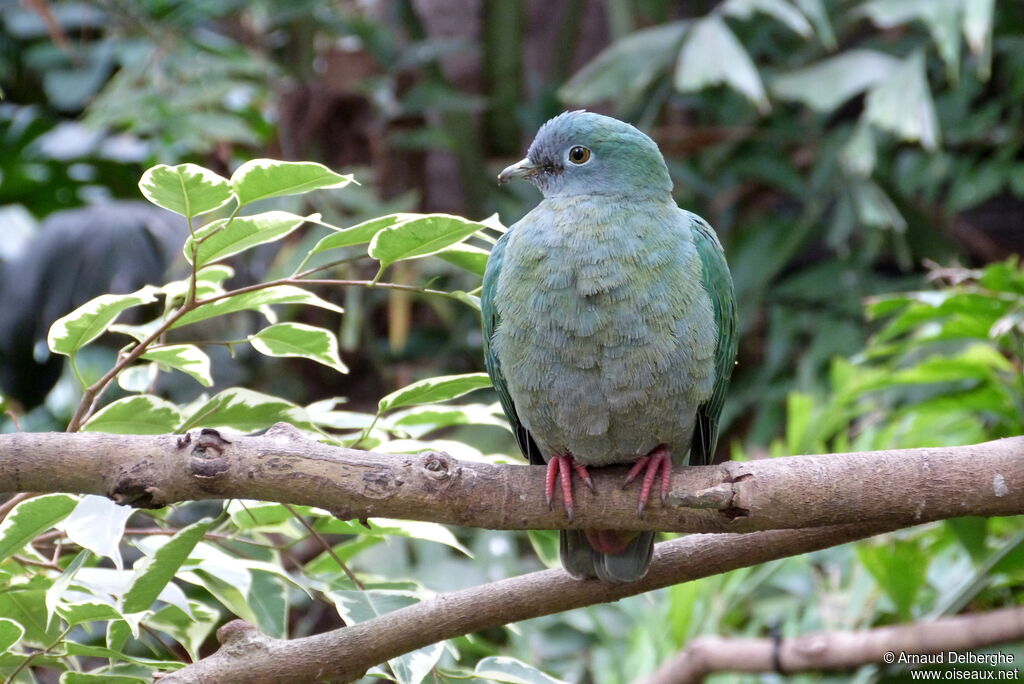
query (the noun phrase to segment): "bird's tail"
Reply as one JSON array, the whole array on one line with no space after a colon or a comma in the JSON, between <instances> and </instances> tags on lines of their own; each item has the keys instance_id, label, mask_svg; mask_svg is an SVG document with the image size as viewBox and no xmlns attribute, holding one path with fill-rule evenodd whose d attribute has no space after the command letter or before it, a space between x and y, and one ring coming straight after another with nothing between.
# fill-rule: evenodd
<instances>
[{"instance_id":1,"label":"bird's tail","mask_svg":"<svg viewBox=\"0 0 1024 684\"><path fill-rule=\"evenodd\" d=\"M605 582L619 584L637 581L645 575L649 567L652 556L655 533L599 530L561 530L560 535L560 554L563 567L573 576L579 579L596 577Z\"/></svg>"}]
</instances>

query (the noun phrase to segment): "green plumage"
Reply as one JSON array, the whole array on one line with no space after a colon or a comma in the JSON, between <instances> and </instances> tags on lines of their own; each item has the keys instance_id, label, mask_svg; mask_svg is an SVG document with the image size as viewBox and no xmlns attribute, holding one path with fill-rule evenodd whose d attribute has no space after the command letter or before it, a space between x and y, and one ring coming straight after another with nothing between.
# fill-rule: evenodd
<instances>
[{"instance_id":1,"label":"green plumage","mask_svg":"<svg viewBox=\"0 0 1024 684\"><path fill-rule=\"evenodd\" d=\"M492 252L484 279L482 303L487 368L521 449L535 465L567 453L586 467L635 462L661 444L668 448L675 463L708 463L713 453L725 389L736 352L735 305L731 279L717 237L702 219L677 207L670 196L671 183L661 155L649 138L627 124L594 114L573 111L545 124L516 175L530 175L546 198L498 241ZM645 574L654 534L606 533L622 539L625 549L613 554L593 550L584 531L562 533L562 562L574 576L597 576L607 581L633 581ZM591 157L577 168L566 156L574 146L585 146Z\"/></svg>"}]
</instances>

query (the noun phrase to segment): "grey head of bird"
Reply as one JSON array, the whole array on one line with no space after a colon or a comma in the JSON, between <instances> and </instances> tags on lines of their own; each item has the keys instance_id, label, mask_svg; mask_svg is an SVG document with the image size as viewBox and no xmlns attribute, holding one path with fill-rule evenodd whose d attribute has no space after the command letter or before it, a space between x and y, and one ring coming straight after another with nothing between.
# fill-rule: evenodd
<instances>
[{"instance_id":1,"label":"grey head of bird","mask_svg":"<svg viewBox=\"0 0 1024 684\"><path fill-rule=\"evenodd\" d=\"M617 195L637 198L668 197L672 189L672 182L662 154L653 140L634 126L611 117L580 110L564 113L548 121L539 129L525 159L503 170L498 177L499 184L518 177L527 180L539 188L545 197L596 195Z\"/></svg>"}]
</instances>

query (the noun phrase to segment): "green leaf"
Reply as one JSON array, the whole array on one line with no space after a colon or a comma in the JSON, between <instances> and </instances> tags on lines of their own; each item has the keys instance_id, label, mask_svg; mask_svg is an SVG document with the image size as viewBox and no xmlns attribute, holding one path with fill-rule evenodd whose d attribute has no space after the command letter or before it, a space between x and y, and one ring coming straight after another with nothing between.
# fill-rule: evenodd
<instances>
[{"instance_id":1,"label":"green leaf","mask_svg":"<svg viewBox=\"0 0 1024 684\"><path fill-rule=\"evenodd\" d=\"M138 184L143 195L153 204L186 217L191 218L225 205L231 200L231 190L226 179L207 169L191 163L187 163L174 166L158 165L146 170Z\"/></svg>"},{"instance_id":2,"label":"green leaf","mask_svg":"<svg viewBox=\"0 0 1024 684\"><path fill-rule=\"evenodd\" d=\"M152 555L136 562L134 568L134 576L127 591L122 598L122 610L126 613L135 613L148 610L181 566L186 561L198 542L203 538L211 523L211 519L203 519L182 529Z\"/></svg>"},{"instance_id":3,"label":"green leaf","mask_svg":"<svg viewBox=\"0 0 1024 684\"><path fill-rule=\"evenodd\" d=\"M899 64L899 60L882 52L865 49L852 49L805 67L777 75L769 83L774 96L784 99L798 101L821 112L830 113L848 100L889 77Z\"/></svg>"},{"instance_id":4,"label":"green leaf","mask_svg":"<svg viewBox=\"0 0 1024 684\"><path fill-rule=\"evenodd\" d=\"M133 628L126 619L121 621L113 621L108 624L106 634L106 642L108 648L117 653L121 651L132 636Z\"/></svg>"},{"instance_id":5,"label":"green leaf","mask_svg":"<svg viewBox=\"0 0 1024 684\"><path fill-rule=\"evenodd\" d=\"M928 553L920 547L917 540L894 539L884 543L859 544L856 548L857 555L861 562L896 607L898 616L903 620L910 620L913 616L912 608L915 604L917 595L926 582L929 557Z\"/></svg>"},{"instance_id":6,"label":"green leaf","mask_svg":"<svg viewBox=\"0 0 1024 684\"><path fill-rule=\"evenodd\" d=\"M481 302L480 297L460 290L457 290L450 293L454 298L469 306L478 312L481 312Z\"/></svg>"},{"instance_id":7,"label":"green leaf","mask_svg":"<svg viewBox=\"0 0 1024 684\"><path fill-rule=\"evenodd\" d=\"M938 52L946 64L947 72L952 80L956 79L960 56L960 19L962 11L966 6L981 4L975 0L930 0L926 2L918 2L914 0L871 0L855 8L854 16L861 15L869 17L874 24L883 29L895 29L916 19L921 21L928 27Z\"/></svg>"},{"instance_id":8,"label":"green leaf","mask_svg":"<svg viewBox=\"0 0 1024 684\"><path fill-rule=\"evenodd\" d=\"M171 661L137 656L120 650L66 640L61 645L67 655L94 658L101 658L154 668L174 670L186 666L179 661ZM111 629L118 631L127 628L127 623L121 620L112 622L108 626L108 634ZM152 678L146 678L144 682L151 682Z\"/></svg>"},{"instance_id":9,"label":"green leaf","mask_svg":"<svg viewBox=\"0 0 1024 684\"><path fill-rule=\"evenodd\" d=\"M49 494L26 500L16 505L0 524L0 563L21 550L38 535L48 530L71 513L78 504L78 498L68 494Z\"/></svg>"},{"instance_id":10,"label":"green leaf","mask_svg":"<svg viewBox=\"0 0 1024 684\"><path fill-rule=\"evenodd\" d=\"M527 530L527 537L534 551L545 567L552 568L561 567L559 546L560 542L559 538L559 534L557 530Z\"/></svg>"},{"instance_id":11,"label":"green leaf","mask_svg":"<svg viewBox=\"0 0 1024 684\"><path fill-rule=\"evenodd\" d=\"M438 257L450 263L482 277L484 273L489 255L487 251L472 245L461 243L452 246L438 253Z\"/></svg>"},{"instance_id":12,"label":"green leaf","mask_svg":"<svg viewBox=\"0 0 1024 684\"><path fill-rule=\"evenodd\" d=\"M381 413L399 407L438 402L456 398L474 390L490 387L491 383L487 373L477 373L434 377L415 382L391 393L381 399L378 404L378 409Z\"/></svg>"},{"instance_id":13,"label":"green leaf","mask_svg":"<svg viewBox=\"0 0 1024 684\"><path fill-rule=\"evenodd\" d=\"M70 626L93 621L103 621L124 619L122 614L113 605L97 600L72 603L62 603L57 605L56 611Z\"/></svg>"},{"instance_id":14,"label":"green leaf","mask_svg":"<svg viewBox=\"0 0 1024 684\"><path fill-rule=\"evenodd\" d=\"M45 603L48 622L52 620L53 616L58 603L65 592L74 580L75 575L92 556L89 550L83 548L53 582L46 592Z\"/></svg>"},{"instance_id":15,"label":"green leaf","mask_svg":"<svg viewBox=\"0 0 1024 684\"><path fill-rule=\"evenodd\" d=\"M204 588L235 616L253 624L259 624L260 619L247 599L252 585L251 573L244 569L237 569L237 577L222 577L217 573L201 569L195 569L181 575L181 578ZM264 624L259 626L265 629Z\"/></svg>"},{"instance_id":16,"label":"green leaf","mask_svg":"<svg viewBox=\"0 0 1024 684\"><path fill-rule=\"evenodd\" d=\"M183 250L186 260L192 264L194 248L198 250L195 256L197 264L201 267L242 252L258 245L272 243L290 234L308 220L319 218L319 214L305 217L283 211L269 211L260 214L213 221L199 229L186 240Z\"/></svg>"},{"instance_id":17,"label":"green leaf","mask_svg":"<svg viewBox=\"0 0 1024 684\"><path fill-rule=\"evenodd\" d=\"M419 214L407 213L397 213L369 220L357 225L341 231L335 232L321 239L308 254L313 255L331 249L369 243L381 230L423 215Z\"/></svg>"},{"instance_id":18,"label":"green leaf","mask_svg":"<svg viewBox=\"0 0 1024 684\"><path fill-rule=\"evenodd\" d=\"M441 406L421 405L391 415L388 424L395 427L400 427L412 432L421 430L420 435L433 430L454 425L491 425L508 428L508 423L503 415L499 416L501 410L494 405L468 404L469 405Z\"/></svg>"},{"instance_id":19,"label":"green leaf","mask_svg":"<svg viewBox=\"0 0 1024 684\"><path fill-rule=\"evenodd\" d=\"M280 578L273 574L256 570L251 571L252 581L247 597L247 601L256 617L256 625L265 633L276 638L285 638L287 634L289 605L288 594L289 588Z\"/></svg>"},{"instance_id":20,"label":"green leaf","mask_svg":"<svg viewBox=\"0 0 1024 684\"><path fill-rule=\"evenodd\" d=\"M992 31L995 0L975 0L963 4L963 31L971 52L979 57L978 62L977 73L982 80L987 80L990 74L992 45Z\"/></svg>"},{"instance_id":21,"label":"green leaf","mask_svg":"<svg viewBox=\"0 0 1024 684\"><path fill-rule=\"evenodd\" d=\"M146 625L170 635L187 650L193 661L198 660L200 648L218 623L220 618L219 612L197 601L189 601L190 615L177 606L169 605L164 606L151 616L143 620Z\"/></svg>"},{"instance_id":22,"label":"green leaf","mask_svg":"<svg viewBox=\"0 0 1024 684\"><path fill-rule=\"evenodd\" d=\"M323 516L317 520L315 527L319 533L383 536L397 536L424 540L449 546L472 558L473 554L459 542L452 532L445 526L435 523L419 521L408 521L383 518L369 518L370 528L364 527L360 522L339 520L332 517Z\"/></svg>"},{"instance_id":23,"label":"green leaf","mask_svg":"<svg viewBox=\"0 0 1024 684\"><path fill-rule=\"evenodd\" d=\"M932 98L926 76L924 52L918 50L903 60L888 78L878 84L868 93L864 115L865 119L878 127L891 132L904 140L919 142L927 150L936 150L940 141L940 132Z\"/></svg>"},{"instance_id":24,"label":"green leaf","mask_svg":"<svg viewBox=\"0 0 1024 684\"><path fill-rule=\"evenodd\" d=\"M177 406L155 395L143 394L120 399L106 406L91 417L82 428L83 431L117 434L165 434L176 431L183 417Z\"/></svg>"},{"instance_id":25,"label":"green leaf","mask_svg":"<svg viewBox=\"0 0 1024 684\"><path fill-rule=\"evenodd\" d=\"M298 323L282 323L270 326L249 337L249 341L256 350L268 356L277 357L295 357L306 358L323 364L341 373L347 373L348 369L340 359L337 340L333 332L322 328Z\"/></svg>"},{"instance_id":26,"label":"green leaf","mask_svg":"<svg viewBox=\"0 0 1024 684\"><path fill-rule=\"evenodd\" d=\"M213 384L210 357L195 345L182 344L178 345L167 345L152 347L139 358L155 361L164 366L176 369L190 375L202 385L208 387Z\"/></svg>"},{"instance_id":27,"label":"green leaf","mask_svg":"<svg viewBox=\"0 0 1024 684\"><path fill-rule=\"evenodd\" d=\"M612 99L618 102L630 101L640 96L657 76L667 70L691 21L677 21L663 25L636 31L620 39L600 53L568 81L558 92L563 101L585 106Z\"/></svg>"},{"instance_id":28,"label":"green leaf","mask_svg":"<svg viewBox=\"0 0 1024 684\"><path fill-rule=\"evenodd\" d=\"M877 153L873 128L862 121L855 127L853 132L840 151L840 159L843 165L850 173L866 178L870 177L874 171Z\"/></svg>"},{"instance_id":29,"label":"green leaf","mask_svg":"<svg viewBox=\"0 0 1024 684\"><path fill-rule=\"evenodd\" d=\"M23 627L25 633L21 640L26 644L40 647L53 643L63 631L57 622L47 625L45 601L45 590L41 588L23 588L17 585L7 585L0 593L0 615L13 620ZM45 581L40 575L35 575L41 579L31 583L33 587L46 586Z\"/></svg>"},{"instance_id":30,"label":"green leaf","mask_svg":"<svg viewBox=\"0 0 1024 684\"><path fill-rule=\"evenodd\" d=\"M303 304L322 308L341 313L343 309L299 287L288 285L278 285L236 295L201 305L194 310L184 315L170 327L177 328L214 317L245 310L257 310L264 306L278 304Z\"/></svg>"},{"instance_id":31,"label":"green leaf","mask_svg":"<svg viewBox=\"0 0 1024 684\"><path fill-rule=\"evenodd\" d=\"M473 673L480 679L510 684L567 684L562 680L555 678L515 658L503 656L489 656L478 661Z\"/></svg>"},{"instance_id":32,"label":"green leaf","mask_svg":"<svg viewBox=\"0 0 1024 684\"><path fill-rule=\"evenodd\" d=\"M981 562L988 556L987 537L988 519L983 517L975 516L954 518L944 521L945 526L957 540L960 545L966 550L976 564Z\"/></svg>"},{"instance_id":33,"label":"green leaf","mask_svg":"<svg viewBox=\"0 0 1024 684\"><path fill-rule=\"evenodd\" d=\"M62 674L59 680L59 684L135 684L151 682L153 678L109 673L111 672L93 673L67 671Z\"/></svg>"},{"instance_id":34,"label":"green leaf","mask_svg":"<svg viewBox=\"0 0 1024 684\"><path fill-rule=\"evenodd\" d=\"M105 497L94 495L87 495L82 497L72 513L55 527L63 531L72 542L91 551L97 556L110 558L119 571L123 568L120 544L128 518L136 511L129 506L119 505Z\"/></svg>"},{"instance_id":35,"label":"green leaf","mask_svg":"<svg viewBox=\"0 0 1024 684\"><path fill-rule=\"evenodd\" d=\"M417 258L434 254L460 242L479 230L486 228L482 224L458 217L444 214L432 214L405 221L379 231L372 240L368 249L369 255L379 260L381 273L391 264L397 261Z\"/></svg>"},{"instance_id":36,"label":"green leaf","mask_svg":"<svg viewBox=\"0 0 1024 684\"><path fill-rule=\"evenodd\" d=\"M25 629L18 623L12 620L5 618L0 618L0 654L9 651L11 647L20 642L25 633Z\"/></svg>"},{"instance_id":37,"label":"green leaf","mask_svg":"<svg viewBox=\"0 0 1024 684\"><path fill-rule=\"evenodd\" d=\"M421 600L416 594L406 591L371 589L366 591L331 591L327 593L332 598L339 613L347 623L362 622L417 603ZM444 642L439 642L387 661L399 684L419 684L432 670L444 652Z\"/></svg>"},{"instance_id":38,"label":"green leaf","mask_svg":"<svg viewBox=\"0 0 1024 684\"><path fill-rule=\"evenodd\" d=\"M53 352L65 355L71 355L101 335L120 313L130 308L156 301L159 290L151 286L147 286L133 293L122 295L107 294L96 297L53 323L48 333L48 345Z\"/></svg>"},{"instance_id":39,"label":"green leaf","mask_svg":"<svg viewBox=\"0 0 1024 684\"><path fill-rule=\"evenodd\" d=\"M812 35L812 28L806 17L797 9L783 0L727 0L719 6L718 11L730 16L742 19L748 19L756 13L760 13L770 16L785 25L798 34L806 38Z\"/></svg>"},{"instance_id":40,"label":"green leaf","mask_svg":"<svg viewBox=\"0 0 1024 684\"><path fill-rule=\"evenodd\" d=\"M891 229L897 232L905 232L907 225L906 220L886 193L871 178L859 178L849 184L858 218L865 225Z\"/></svg>"},{"instance_id":41,"label":"green leaf","mask_svg":"<svg viewBox=\"0 0 1024 684\"><path fill-rule=\"evenodd\" d=\"M120 372L117 377L117 384L128 393L145 393L152 385L159 373L159 369L158 364L153 363L151 364L137 364L129 367ZM112 326L110 330L114 331L117 326Z\"/></svg>"},{"instance_id":42,"label":"green leaf","mask_svg":"<svg viewBox=\"0 0 1024 684\"><path fill-rule=\"evenodd\" d=\"M283 399L242 388L229 388L217 394L195 411L180 428L182 432L198 427L230 428L247 433L265 429L277 422L287 422L298 427L311 428L308 419L301 408Z\"/></svg>"},{"instance_id":43,"label":"green leaf","mask_svg":"<svg viewBox=\"0 0 1024 684\"><path fill-rule=\"evenodd\" d=\"M837 45L835 35L823 0L794 0L796 4L808 18L814 26L820 40L825 47L830 51L834 51Z\"/></svg>"},{"instance_id":44,"label":"green leaf","mask_svg":"<svg viewBox=\"0 0 1024 684\"><path fill-rule=\"evenodd\" d=\"M768 112L770 108L759 73L747 52L719 16L712 14L696 21L684 41L678 57L674 82L676 89L682 92L696 92L710 85L725 84L741 93L754 103L762 113Z\"/></svg>"},{"instance_id":45,"label":"green leaf","mask_svg":"<svg viewBox=\"0 0 1024 684\"><path fill-rule=\"evenodd\" d=\"M337 174L321 164L312 162L291 162L266 159L255 159L242 164L232 175L230 183L240 205L275 197L305 193L316 189L329 188L342 188L353 180L353 176Z\"/></svg>"}]
</instances>

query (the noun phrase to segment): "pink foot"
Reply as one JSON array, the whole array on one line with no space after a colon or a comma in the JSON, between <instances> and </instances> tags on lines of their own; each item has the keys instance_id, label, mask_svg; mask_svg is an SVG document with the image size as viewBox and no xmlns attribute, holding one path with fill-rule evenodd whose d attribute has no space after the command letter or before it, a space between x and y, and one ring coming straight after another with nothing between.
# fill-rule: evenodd
<instances>
[{"instance_id":1,"label":"pink foot","mask_svg":"<svg viewBox=\"0 0 1024 684\"><path fill-rule=\"evenodd\" d=\"M578 462L569 454L564 454L551 457L547 464L545 494L548 507L552 509L556 480L559 481L566 511L569 520L573 521L573 502L571 476L573 470L591 491L596 491L585 465Z\"/></svg>"},{"instance_id":2,"label":"pink foot","mask_svg":"<svg viewBox=\"0 0 1024 684\"><path fill-rule=\"evenodd\" d=\"M637 461L630 470L623 485L623 489L634 481L642 470L644 473L637 511L637 516L641 517L646 507L653 484L660 470L661 471L660 498L662 503L666 503L671 484L672 462L668 449L663 445L659 445L648 454Z\"/></svg>"}]
</instances>

